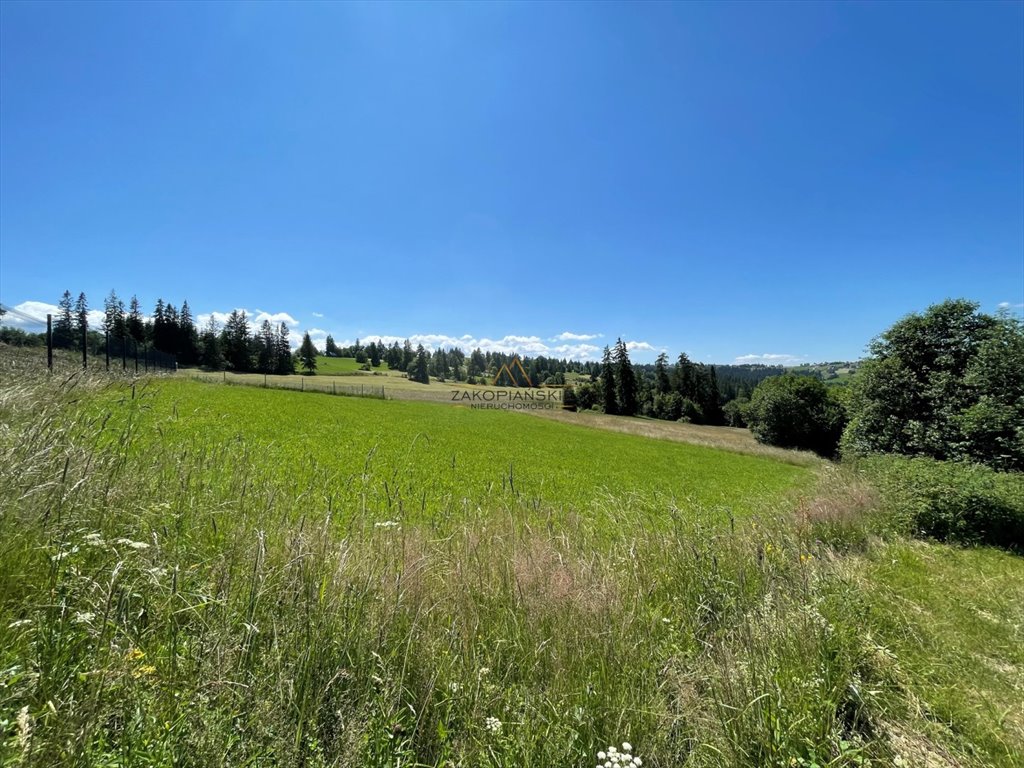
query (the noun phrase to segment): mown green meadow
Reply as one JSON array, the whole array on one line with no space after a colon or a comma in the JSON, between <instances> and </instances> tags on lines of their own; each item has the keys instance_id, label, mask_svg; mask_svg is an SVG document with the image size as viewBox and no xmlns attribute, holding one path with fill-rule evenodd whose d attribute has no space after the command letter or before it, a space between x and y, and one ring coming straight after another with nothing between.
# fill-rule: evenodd
<instances>
[{"instance_id":1,"label":"mown green meadow","mask_svg":"<svg viewBox=\"0 0 1024 768\"><path fill-rule=\"evenodd\" d=\"M1019 765L1024 744L1024 712L1021 707L1022 562L1016 554L907 541L886 530L878 495L857 472L802 460L792 462L507 413L436 404L349 398L162 378L136 381L23 375L0 382L0 764L8 766L592 766L601 752L627 741L646 766ZM956 577L952 596L941 584Z\"/></svg>"},{"instance_id":2,"label":"mown green meadow","mask_svg":"<svg viewBox=\"0 0 1024 768\"><path fill-rule=\"evenodd\" d=\"M653 525L672 507L684 510L687 517L720 522L732 515L746 515L808 484L813 476L806 469L754 456L675 443L671 444L593 429L582 429L511 412L432 403L369 400L321 395L299 396L287 391L199 384L178 380L163 380L135 392L140 414L139 450L147 454L228 445L245 454L252 470L279 484L330 497L344 514L369 514L371 521L460 516L521 502L551 512L582 512L601 502L625 501L653 511ZM96 400L95 407L118 410L126 394L115 390Z\"/></svg>"},{"instance_id":3,"label":"mown green meadow","mask_svg":"<svg viewBox=\"0 0 1024 768\"><path fill-rule=\"evenodd\" d=\"M356 358L347 358L329 357L321 355L317 357L317 367L315 373L319 375L338 375L366 373L361 370L361 364L357 362ZM388 372L389 368L386 362L381 361L380 366L370 369L374 372Z\"/></svg>"}]
</instances>

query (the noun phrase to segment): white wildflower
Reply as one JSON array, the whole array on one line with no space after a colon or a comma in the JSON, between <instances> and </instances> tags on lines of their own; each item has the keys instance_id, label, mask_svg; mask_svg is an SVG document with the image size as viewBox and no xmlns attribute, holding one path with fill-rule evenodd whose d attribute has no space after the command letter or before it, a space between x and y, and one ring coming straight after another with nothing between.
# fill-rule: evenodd
<instances>
[{"instance_id":1,"label":"white wildflower","mask_svg":"<svg viewBox=\"0 0 1024 768\"><path fill-rule=\"evenodd\" d=\"M488 675L491 671L489 667L481 667L478 673L478 679L481 679Z\"/></svg>"},{"instance_id":2,"label":"white wildflower","mask_svg":"<svg viewBox=\"0 0 1024 768\"><path fill-rule=\"evenodd\" d=\"M80 624L88 623L92 622L96 615L92 612L76 612L73 618L73 622Z\"/></svg>"},{"instance_id":3,"label":"white wildflower","mask_svg":"<svg viewBox=\"0 0 1024 768\"><path fill-rule=\"evenodd\" d=\"M83 543L85 546L96 547L102 547L105 543L100 533L95 532L84 535L83 539Z\"/></svg>"},{"instance_id":4,"label":"white wildflower","mask_svg":"<svg viewBox=\"0 0 1024 768\"><path fill-rule=\"evenodd\" d=\"M399 526L399 522L391 520L385 521L377 522L373 525L377 528L390 528Z\"/></svg>"},{"instance_id":5,"label":"white wildflower","mask_svg":"<svg viewBox=\"0 0 1024 768\"><path fill-rule=\"evenodd\" d=\"M136 541L125 538L118 538L116 543L126 546L136 550L144 550L150 547L149 543Z\"/></svg>"},{"instance_id":6,"label":"white wildflower","mask_svg":"<svg viewBox=\"0 0 1024 768\"><path fill-rule=\"evenodd\" d=\"M500 720L494 717L487 717L485 721L485 726L486 730L495 735L500 734L502 729L503 724Z\"/></svg>"},{"instance_id":7,"label":"white wildflower","mask_svg":"<svg viewBox=\"0 0 1024 768\"><path fill-rule=\"evenodd\" d=\"M597 754L598 763L597 768L639 768L644 764L641 758L632 754L633 746L628 742L623 742L621 746L621 751L614 746L610 746L605 750L599 751Z\"/></svg>"},{"instance_id":8,"label":"white wildflower","mask_svg":"<svg viewBox=\"0 0 1024 768\"><path fill-rule=\"evenodd\" d=\"M69 550L62 550L55 554L51 556L51 560L55 562L59 562L65 558L78 552L80 547L74 546Z\"/></svg>"}]
</instances>

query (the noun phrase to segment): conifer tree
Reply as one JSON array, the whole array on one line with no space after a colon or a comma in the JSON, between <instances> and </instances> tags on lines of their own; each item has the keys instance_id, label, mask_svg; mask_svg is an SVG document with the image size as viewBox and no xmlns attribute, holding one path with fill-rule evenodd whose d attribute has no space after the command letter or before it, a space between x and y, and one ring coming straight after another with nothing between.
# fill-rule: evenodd
<instances>
[{"instance_id":1,"label":"conifer tree","mask_svg":"<svg viewBox=\"0 0 1024 768\"><path fill-rule=\"evenodd\" d=\"M307 374L312 374L317 369L317 350L311 339L308 331L304 333L302 344L299 350L299 360L301 367L305 370Z\"/></svg>"},{"instance_id":2,"label":"conifer tree","mask_svg":"<svg viewBox=\"0 0 1024 768\"><path fill-rule=\"evenodd\" d=\"M225 366L221 347L219 330L215 319L211 313L209 320L200 337L201 345L200 361L203 366L212 370L220 370Z\"/></svg>"},{"instance_id":3,"label":"conifer tree","mask_svg":"<svg viewBox=\"0 0 1024 768\"><path fill-rule=\"evenodd\" d=\"M424 348L421 343L417 348L413 362L408 371L408 377L410 380L425 384L429 384L429 359Z\"/></svg>"},{"instance_id":4,"label":"conifer tree","mask_svg":"<svg viewBox=\"0 0 1024 768\"><path fill-rule=\"evenodd\" d=\"M265 319L261 325L258 337L258 370L263 373L275 373L277 368L278 340L277 333L272 326L269 319Z\"/></svg>"},{"instance_id":5,"label":"conifer tree","mask_svg":"<svg viewBox=\"0 0 1024 768\"><path fill-rule=\"evenodd\" d=\"M277 337L277 368L276 372L281 375L295 374L295 360L291 351L289 329L283 321L278 328Z\"/></svg>"},{"instance_id":6,"label":"conifer tree","mask_svg":"<svg viewBox=\"0 0 1024 768\"><path fill-rule=\"evenodd\" d=\"M104 303L104 330L110 339L123 339L125 335L125 312L124 303L118 297L115 290L112 289Z\"/></svg>"},{"instance_id":7,"label":"conifer tree","mask_svg":"<svg viewBox=\"0 0 1024 768\"><path fill-rule=\"evenodd\" d=\"M704 423L712 425L724 425L724 415L721 404L721 397L717 379L717 374L714 365L708 367L706 377L706 384L704 388L704 396L701 407L704 419Z\"/></svg>"},{"instance_id":8,"label":"conifer tree","mask_svg":"<svg viewBox=\"0 0 1024 768\"><path fill-rule=\"evenodd\" d=\"M229 366L233 370L240 372L251 370L250 345L250 334L245 310L233 310L225 326L222 336L224 355Z\"/></svg>"},{"instance_id":9,"label":"conifer tree","mask_svg":"<svg viewBox=\"0 0 1024 768\"><path fill-rule=\"evenodd\" d=\"M627 416L635 416L638 411L638 387L634 370L630 361L626 344L619 337L616 344L613 358L616 375L616 391L618 406L618 412Z\"/></svg>"},{"instance_id":10,"label":"conifer tree","mask_svg":"<svg viewBox=\"0 0 1024 768\"><path fill-rule=\"evenodd\" d=\"M606 346L603 352L600 377L603 397L604 412L607 414L618 414L618 410L616 385L613 366L610 349Z\"/></svg>"},{"instance_id":11,"label":"conifer tree","mask_svg":"<svg viewBox=\"0 0 1024 768\"><path fill-rule=\"evenodd\" d=\"M655 364L655 394L662 395L667 395L671 387L667 366L668 360L667 354L663 352L658 355Z\"/></svg>"},{"instance_id":12,"label":"conifer tree","mask_svg":"<svg viewBox=\"0 0 1024 768\"><path fill-rule=\"evenodd\" d=\"M58 311L53 328L52 339L54 347L61 348L71 348L75 346L75 326L72 308L72 297L69 290L65 290L58 304Z\"/></svg>"},{"instance_id":13,"label":"conifer tree","mask_svg":"<svg viewBox=\"0 0 1024 768\"><path fill-rule=\"evenodd\" d=\"M138 345L145 341L145 326L139 302L137 296L133 295L129 304L129 310L126 322L126 329L127 335L133 339Z\"/></svg>"},{"instance_id":14,"label":"conifer tree","mask_svg":"<svg viewBox=\"0 0 1024 768\"><path fill-rule=\"evenodd\" d=\"M77 324L75 335L77 339L83 338L87 332L88 328L88 306L86 296L84 292L80 292L75 304L75 313Z\"/></svg>"}]
</instances>

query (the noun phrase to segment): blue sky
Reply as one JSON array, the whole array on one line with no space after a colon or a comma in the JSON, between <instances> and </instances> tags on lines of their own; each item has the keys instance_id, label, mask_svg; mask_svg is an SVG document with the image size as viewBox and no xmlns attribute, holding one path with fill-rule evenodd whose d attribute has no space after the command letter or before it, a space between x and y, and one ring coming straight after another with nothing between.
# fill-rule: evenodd
<instances>
[{"instance_id":1,"label":"blue sky","mask_svg":"<svg viewBox=\"0 0 1024 768\"><path fill-rule=\"evenodd\" d=\"M662 349L707 361L851 359L861 355L868 340L901 316L953 295L972 298L986 310L1024 305L1024 3L522 3L518 4L26 3L0 2L0 302L38 311L68 288L98 305L112 288L125 298L135 292L149 309L159 296L203 315L245 307L342 340L375 335L475 342L532 352L561 349L578 356L622 336L645 361Z\"/></svg>"}]
</instances>

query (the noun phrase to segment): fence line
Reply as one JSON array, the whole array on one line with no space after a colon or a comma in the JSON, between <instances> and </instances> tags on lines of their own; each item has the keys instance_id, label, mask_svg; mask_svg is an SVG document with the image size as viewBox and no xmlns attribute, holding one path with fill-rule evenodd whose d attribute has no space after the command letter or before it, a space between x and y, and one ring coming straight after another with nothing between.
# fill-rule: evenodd
<instances>
[{"instance_id":1,"label":"fence line","mask_svg":"<svg viewBox=\"0 0 1024 768\"><path fill-rule=\"evenodd\" d=\"M25 323L33 323L44 327L42 345L37 341L33 344L15 345L27 350L39 349L41 355L45 348L47 370L52 372L56 361L59 370L79 366L85 370L101 370L136 374L145 373L172 372L177 370L176 356L157 349L146 343L139 343L133 337L112 338L106 333L100 338L83 327L80 338L64 339L65 346L55 344L52 314L47 314L45 321L9 307L3 306L5 313ZM80 363L71 363L78 355L82 355ZM53 354L66 349L68 355Z\"/></svg>"},{"instance_id":2,"label":"fence line","mask_svg":"<svg viewBox=\"0 0 1024 768\"><path fill-rule=\"evenodd\" d=\"M296 391L311 392L341 396L377 399L387 399L384 387L380 385L340 385L335 381L317 381L317 377L264 374L238 374L225 371L217 373L211 372L189 371L189 378L209 382L218 382L231 385L250 386L269 389L284 389Z\"/></svg>"}]
</instances>

